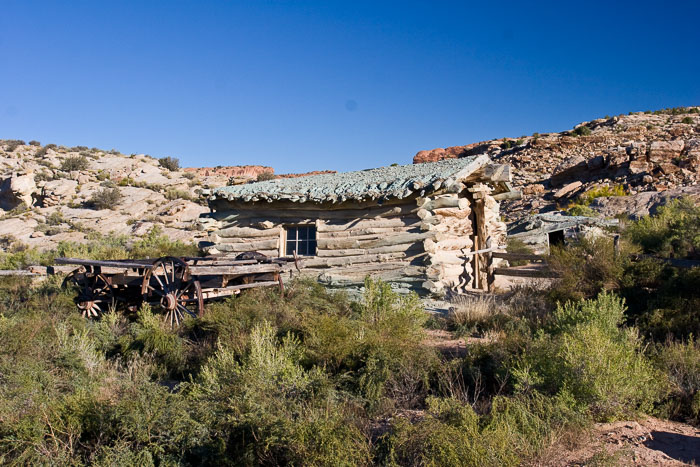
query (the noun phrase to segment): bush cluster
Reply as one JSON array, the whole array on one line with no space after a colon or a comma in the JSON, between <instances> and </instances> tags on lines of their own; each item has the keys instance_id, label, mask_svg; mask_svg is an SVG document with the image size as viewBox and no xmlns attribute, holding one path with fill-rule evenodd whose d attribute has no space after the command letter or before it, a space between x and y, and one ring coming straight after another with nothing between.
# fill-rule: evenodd
<instances>
[{"instance_id":1,"label":"bush cluster","mask_svg":"<svg viewBox=\"0 0 700 467\"><path fill-rule=\"evenodd\" d=\"M115 187L111 188L103 188L94 192L87 202L87 205L95 209L101 210L102 209L114 209L121 201L123 197L119 188Z\"/></svg>"},{"instance_id":2,"label":"bush cluster","mask_svg":"<svg viewBox=\"0 0 700 467\"><path fill-rule=\"evenodd\" d=\"M163 157L158 159L159 165L169 171L176 171L180 169L179 159L168 156L169 157Z\"/></svg>"},{"instance_id":3,"label":"bush cluster","mask_svg":"<svg viewBox=\"0 0 700 467\"><path fill-rule=\"evenodd\" d=\"M88 158L84 156L79 155L77 156L70 156L64 159L61 163L60 170L67 172L87 170L90 164Z\"/></svg>"}]
</instances>

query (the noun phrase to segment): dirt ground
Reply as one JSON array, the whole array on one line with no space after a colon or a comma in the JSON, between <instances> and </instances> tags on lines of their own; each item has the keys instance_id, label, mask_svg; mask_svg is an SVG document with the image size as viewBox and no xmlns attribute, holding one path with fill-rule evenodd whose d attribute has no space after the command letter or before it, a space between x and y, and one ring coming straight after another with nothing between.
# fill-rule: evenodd
<instances>
[{"instance_id":1,"label":"dirt ground","mask_svg":"<svg viewBox=\"0 0 700 467\"><path fill-rule=\"evenodd\" d=\"M596 424L589 434L571 442L571 446L555 445L542 457L542 461L532 464L549 467L578 466L669 466L700 465L700 428L681 423L656 419L650 417L637 421L626 421Z\"/></svg>"}]
</instances>

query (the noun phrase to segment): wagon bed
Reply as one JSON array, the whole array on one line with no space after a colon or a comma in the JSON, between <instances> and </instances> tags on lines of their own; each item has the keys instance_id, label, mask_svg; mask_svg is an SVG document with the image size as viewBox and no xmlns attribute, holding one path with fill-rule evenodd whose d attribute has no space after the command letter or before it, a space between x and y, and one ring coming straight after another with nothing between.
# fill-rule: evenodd
<instances>
[{"instance_id":1,"label":"wagon bed","mask_svg":"<svg viewBox=\"0 0 700 467\"><path fill-rule=\"evenodd\" d=\"M204 313L204 302L237 294L244 289L277 285L283 291L282 273L300 269L297 258L270 258L257 253L244 253L234 258L214 256L204 257L165 257L157 259L113 260L90 260L75 258L56 258L55 264L79 266L64 279L64 286L74 286L79 291L75 301L78 308L85 317L96 317L109 310L121 307L135 309L143 303L147 303L155 309L164 310L167 321L174 327L179 326L185 316L199 317Z\"/></svg>"}]
</instances>

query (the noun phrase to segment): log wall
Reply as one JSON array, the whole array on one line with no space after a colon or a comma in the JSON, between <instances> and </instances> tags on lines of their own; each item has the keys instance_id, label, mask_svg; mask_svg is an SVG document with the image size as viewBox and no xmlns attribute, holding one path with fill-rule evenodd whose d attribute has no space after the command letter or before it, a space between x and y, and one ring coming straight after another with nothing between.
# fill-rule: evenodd
<instances>
[{"instance_id":1,"label":"log wall","mask_svg":"<svg viewBox=\"0 0 700 467\"><path fill-rule=\"evenodd\" d=\"M399 289L414 290L420 293L440 294L448 290L462 291L474 285L471 257L464 255L474 248L474 221L469 192L466 187L461 192L436 194L425 198L411 197L378 206L371 202L359 204L323 205L308 203L244 203L217 201L216 209L203 224L210 232L210 254L225 253L236 254L246 251L257 251L274 257L282 254L285 225L314 224L317 232L317 255L304 260L303 275L313 277L325 284L336 287L360 286L367 275L391 282ZM485 193L486 221L487 229L498 235L505 230L498 219L498 203Z\"/></svg>"}]
</instances>

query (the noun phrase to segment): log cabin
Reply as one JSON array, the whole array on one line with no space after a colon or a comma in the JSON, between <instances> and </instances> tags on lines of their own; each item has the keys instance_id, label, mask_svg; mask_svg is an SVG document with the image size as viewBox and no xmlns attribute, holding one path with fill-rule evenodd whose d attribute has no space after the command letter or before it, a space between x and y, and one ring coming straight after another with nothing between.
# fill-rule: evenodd
<instances>
[{"instance_id":1,"label":"log cabin","mask_svg":"<svg viewBox=\"0 0 700 467\"><path fill-rule=\"evenodd\" d=\"M506 227L500 218L498 200L510 196L510 166L493 164L486 154L430 163L391 166L345 173L321 174L297 178L283 178L218 188L209 193L208 201L211 211L199 224L209 232L209 241L202 245L209 254L236 254L255 251L271 256L297 256L303 258L302 275L311 276L330 287L361 287L367 275L384 280L401 292L413 290L422 295L442 295L449 291L458 293L471 289L488 289L489 252L497 250L505 243Z\"/></svg>"}]
</instances>

